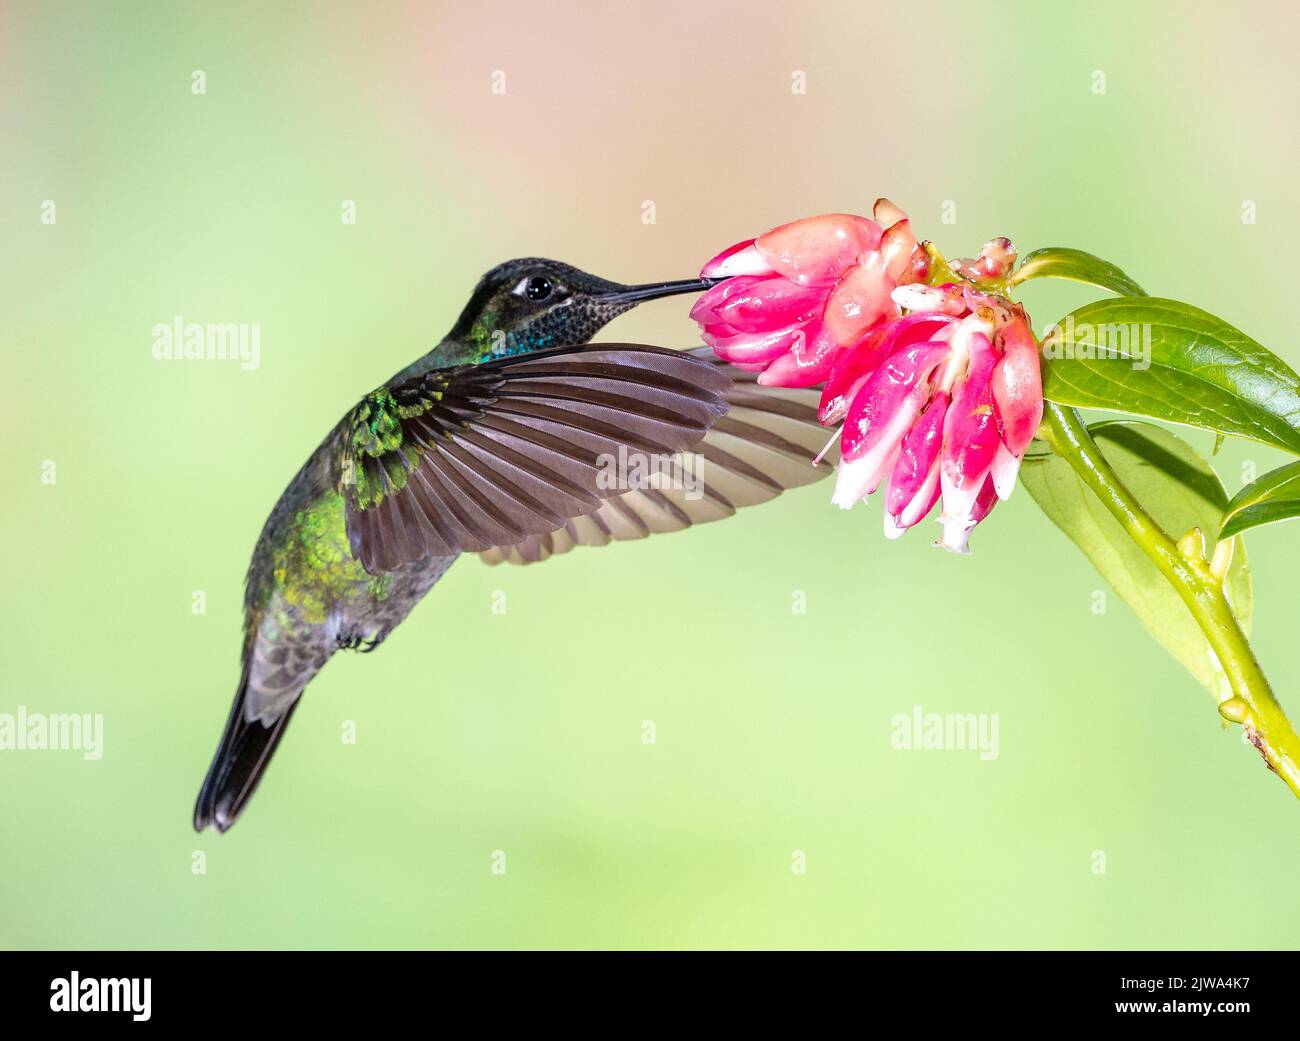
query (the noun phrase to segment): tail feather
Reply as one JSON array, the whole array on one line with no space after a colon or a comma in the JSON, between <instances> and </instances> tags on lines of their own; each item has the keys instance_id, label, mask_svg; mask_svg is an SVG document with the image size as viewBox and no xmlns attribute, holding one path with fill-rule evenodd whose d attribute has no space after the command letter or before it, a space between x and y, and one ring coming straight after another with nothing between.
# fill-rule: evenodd
<instances>
[{"instance_id":1,"label":"tail feather","mask_svg":"<svg viewBox=\"0 0 1300 1041\"><path fill-rule=\"evenodd\" d=\"M244 673L219 745L196 802L194 817L194 829L200 832L210 825L223 833L233 825L254 793L298 703L296 698L282 716L268 725L258 721L248 722L244 713L247 691L247 668Z\"/></svg>"}]
</instances>

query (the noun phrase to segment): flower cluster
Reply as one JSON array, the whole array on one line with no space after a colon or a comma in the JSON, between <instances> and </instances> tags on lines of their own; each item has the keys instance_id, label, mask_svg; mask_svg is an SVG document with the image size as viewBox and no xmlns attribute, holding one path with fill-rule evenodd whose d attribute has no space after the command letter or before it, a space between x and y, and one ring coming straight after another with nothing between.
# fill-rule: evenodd
<instances>
[{"instance_id":1,"label":"flower cluster","mask_svg":"<svg viewBox=\"0 0 1300 1041\"><path fill-rule=\"evenodd\" d=\"M913 236L907 218L885 199L873 211L875 220L837 214L796 221L729 249L705 266L701 276L726 279L708 291L692 311L705 339L723 359L759 372L759 383L792 387L823 385L819 419L828 427L840 423L841 455L833 501L846 509L885 485L885 533L893 539L921 521L941 502L942 546L967 553L970 531L1013 489L1020 462L1041 421L1043 405L1038 347L1023 310L1001 294L1017 253L1005 237L988 242L977 258L946 264Z\"/></svg>"},{"instance_id":2,"label":"flower cluster","mask_svg":"<svg viewBox=\"0 0 1300 1041\"><path fill-rule=\"evenodd\" d=\"M869 329L897 313L889 294L896 286L923 280L929 268L929 255L920 248L905 215L883 198L874 206L874 220L848 214L830 214L792 222L729 248L704 266L700 277L726 280L703 295L690 313L702 327L702 338L723 359L760 374L759 383L791 387L815 386L825 381L838 358L858 344Z\"/></svg>"}]
</instances>

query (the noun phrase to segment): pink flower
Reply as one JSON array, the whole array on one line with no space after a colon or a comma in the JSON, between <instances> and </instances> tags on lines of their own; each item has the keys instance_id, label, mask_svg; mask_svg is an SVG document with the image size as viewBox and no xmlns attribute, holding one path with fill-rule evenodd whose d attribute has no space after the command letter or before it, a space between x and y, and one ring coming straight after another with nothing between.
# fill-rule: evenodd
<instances>
[{"instance_id":1,"label":"pink flower","mask_svg":"<svg viewBox=\"0 0 1300 1041\"><path fill-rule=\"evenodd\" d=\"M1013 489L1021 459L1041 420L1043 405L1038 348L1023 312L1003 298L958 285L938 287L907 286L894 291L893 300L911 313L892 323L892 331L870 350L887 356L859 385L846 410L834 502L847 509L887 482L884 525L887 537L899 537L941 502L942 546L955 552L968 553L969 532ZM845 396L832 379L823 394L823 414Z\"/></svg>"},{"instance_id":2,"label":"pink flower","mask_svg":"<svg viewBox=\"0 0 1300 1041\"><path fill-rule=\"evenodd\" d=\"M795 387L813 386L824 382L846 349L857 346L872 328L900 314L890 295L897 286L914 281L928 270L928 255L919 247L906 216L884 198L875 204L873 220L846 214L832 214L795 221L729 248L703 267L701 277L726 279L701 297L690 314L702 326L702 337L722 359L759 373L760 384Z\"/></svg>"},{"instance_id":3,"label":"pink flower","mask_svg":"<svg viewBox=\"0 0 1300 1041\"><path fill-rule=\"evenodd\" d=\"M700 298L690 315L702 325L702 337L723 359L759 373L759 383L790 387L823 386L818 418L827 427L843 422L839 436L841 451L833 502L847 509L884 486L884 524L887 537L897 538L941 505L942 546L956 552L967 553L970 531L1012 492L1021 459L1042 420L1043 402L1038 348L1023 310L1001 295L1016 258L1016 247L1005 237L988 242L977 257L950 265L958 281L930 286L931 250L917 242L905 215L885 199L877 201L871 219L836 213L793 222L726 250L703 267L701 277L725 279Z\"/></svg>"}]
</instances>

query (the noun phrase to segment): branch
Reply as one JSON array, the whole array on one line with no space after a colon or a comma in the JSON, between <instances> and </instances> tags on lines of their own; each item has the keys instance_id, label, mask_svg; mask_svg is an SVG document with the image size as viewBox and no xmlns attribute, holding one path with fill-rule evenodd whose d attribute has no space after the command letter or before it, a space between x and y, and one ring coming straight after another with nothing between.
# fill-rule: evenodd
<instances>
[{"instance_id":1,"label":"branch","mask_svg":"<svg viewBox=\"0 0 1300 1041\"><path fill-rule=\"evenodd\" d=\"M1048 401L1040 434L1098 497L1179 594L1206 637L1230 683L1234 695L1218 706L1223 718L1241 725L1267 764L1300 798L1300 741L1262 671L1226 597L1223 580L1233 540L1218 545L1212 562L1206 562L1201 534L1194 530L1175 542L1156 523L1121 482L1092 439L1077 410Z\"/></svg>"}]
</instances>

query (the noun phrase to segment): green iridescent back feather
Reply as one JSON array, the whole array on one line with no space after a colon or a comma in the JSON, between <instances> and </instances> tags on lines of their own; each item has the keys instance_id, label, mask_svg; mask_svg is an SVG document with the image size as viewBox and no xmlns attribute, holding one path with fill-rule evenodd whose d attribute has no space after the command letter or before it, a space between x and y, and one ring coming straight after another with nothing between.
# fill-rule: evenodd
<instances>
[{"instance_id":1,"label":"green iridescent back feather","mask_svg":"<svg viewBox=\"0 0 1300 1041\"><path fill-rule=\"evenodd\" d=\"M405 487L409 469L418 464L420 450L404 438L402 422L425 414L441 399L448 381L445 375L435 372L394 389L386 386L371 392L344 421L347 432L346 448L341 463L340 490L353 496L358 507L366 509L380 502L384 496Z\"/></svg>"}]
</instances>

